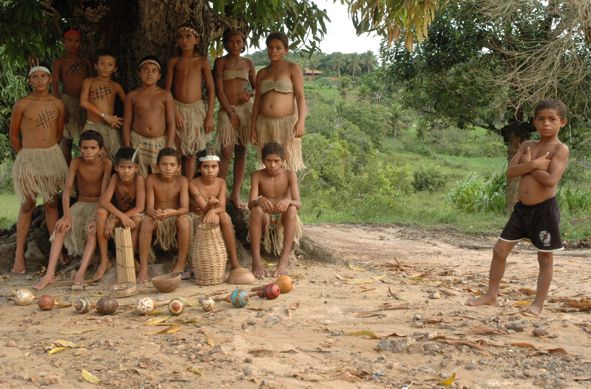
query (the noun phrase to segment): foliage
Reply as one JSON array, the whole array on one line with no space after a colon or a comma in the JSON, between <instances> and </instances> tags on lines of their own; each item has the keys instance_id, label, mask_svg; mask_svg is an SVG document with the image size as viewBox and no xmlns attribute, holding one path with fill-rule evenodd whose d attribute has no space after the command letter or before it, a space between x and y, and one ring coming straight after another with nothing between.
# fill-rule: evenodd
<instances>
[{"instance_id":1,"label":"foliage","mask_svg":"<svg viewBox=\"0 0 591 389\"><path fill-rule=\"evenodd\" d=\"M441 188L445 185L446 181L446 177L436 170L421 169L414 172L412 185L416 191L427 191L432 192L437 190Z\"/></svg>"},{"instance_id":2,"label":"foliage","mask_svg":"<svg viewBox=\"0 0 591 389\"><path fill-rule=\"evenodd\" d=\"M591 191L587 190L568 188L570 187L560 187L558 191L557 196L561 211L567 212L571 215L585 215L591 213Z\"/></svg>"},{"instance_id":3,"label":"foliage","mask_svg":"<svg viewBox=\"0 0 591 389\"><path fill-rule=\"evenodd\" d=\"M505 196L505 192L506 180L504 172L501 174L495 174L489 177L483 178L476 174L471 174L464 180L460 182L453 188L449 194L449 200L454 207L459 210L472 213L487 212L503 213L506 207Z\"/></svg>"}]
</instances>

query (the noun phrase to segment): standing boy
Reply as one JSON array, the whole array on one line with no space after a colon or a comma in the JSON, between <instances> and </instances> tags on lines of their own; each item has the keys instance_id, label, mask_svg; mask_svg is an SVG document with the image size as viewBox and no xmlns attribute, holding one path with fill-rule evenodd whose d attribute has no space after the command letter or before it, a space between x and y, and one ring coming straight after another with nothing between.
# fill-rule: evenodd
<instances>
[{"instance_id":1,"label":"standing boy","mask_svg":"<svg viewBox=\"0 0 591 389\"><path fill-rule=\"evenodd\" d=\"M80 58L81 35L79 31L71 29L64 33L64 41L65 53L64 57L55 60L53 64L53 72L54 76L52 84L52 91L53 95L63 100L66 110L64 136L62 143L62 150L67 163L69 164L71 157L72 140L78 138L86 120L84 109L81 108L79 100L81 92L83 80L91 75L91 63L86 59ZM59 87L61 81L62 87L62 92L60 96Z\"/></svg>"},{"instance_id":2,"label":"standing boy","mask_svg":"<svg viewBox=\"0 0 591 389\"><path fill-rule=\"evenodd\" d=\"M277 268L273 276L285 275L289 266L289 255L294 241L298 242L302 235L302 226L297 212L301 207L300 197L296 174L293 170L287 170L283 167L285 160L285 149L281 144L274 142L269 142L262 149L262 157L264 168L253 173L251 179L251 187L248 207L251 211L249 230L253 260L252 265L253 272L257 278L261 278L267 274L263 267L260 254L261 239L264 230L264 248L269 252L273 252L280 256Z\"/></svg>"},{"instance_id":3,"label":"standing boy","mask_svg":"<svg viewBox=\"0 0 591 389\"><path fill-rule=\"evenodd\" d=\"M145 205L145 178L137 174L138 167L134 160L135 150L130 147L120 147L115 156L114 169L117 174L113 174L105 190L102 194L97 212L97 237L101 259L93 280L100 280L111 265L108 255L108 240L113 234L115 227L120 226L126 227L131 229L133 251L137 252L138 238Z\"/></svg>"},{"instance_id":4,"label":"standing boy","mask_svg":"<svg viewBox=\"0 0 591 389\"><path fill-rule=\"evenodd\" d=\"M215 92L213 79L209 63L206 57L199 56L196 52L196 46L199 40L196 29L185 24L177 29L177 41L181 55L170 59L167 66L167 72L165 86L166 90L171 91L175 99L176 111L175 118L181 153L185 158L185 174L189 179L193 178L195 171L195 156L198 151L205 149L206 143L208 139L207 135L213 131L214 124L213 119ZM202 99L202 91L204 82L206 88L208 102L206 107Z\"/></svg>"},{"instance_id":5,"label":"standing boy","mask_svg":"<svg viewBox=\"0 0 591 389\"><path fill-rule=\"evenodd\" d=\"M65 187L62 196L64 215L56 224L52 236L52 245L46 275L33 287L40 290L55 281L55 272L61 251L64 244L70 256L82 255L80 267L74 279L74 284L81 285L84 281L85 272L93 256L96 246L96 230L95 226L97 205L103 191L110 177L112 164L110 160L102 156L102 138L99 133L89 130L80 135L80 150L81 156L73 159L68 170ZM77 185L78 201L70 207L70 196L74 187L74 181Z\"/></svg>"},{"instance_id":6,"label":"standing boy","mask_svg":"<svg viewBox=\"0 0 591 389\"><path fill-rule=\"evenodd\" d=\"M32 214L36 204L37 195L44 199L45 218L48 231L52 232L58 218L57 195L63 188L68 166L58 145L62 137L64 124L64 105L62 101L49 93L49 86L51 82L51 75L49 69L43 66L37 66L30 69L29 74L29 83L33 91L27 96L17 101L13 107L9 132L10 144L17 155L13 167L13 182L15 191L21 203L17 223L16 250L12 272L18 274L24 274L26 270L24 257L26 241L30 227Z\"/></svg>"},{"instance_id":7,"label":"standing boy","mask_svg":"<svg viewBox=\"0 0 591 389\"><path fill-rule=\"evenodd\" d=\"M137 162L139 166L139 173L145 177L150 173L155 173L156 169L158 152L165 147L172 147L174 143L175 129L174 103L171 93L159 87L157 83L161 76L161 66L157 57L149 55L143 58L138 65L139 74L142 85L128 94L125 100L124 111L123 144L135 148L138 153Z\"/></svg>"},{"instance_id":8,"label":"standing boy","mask_svg":"<svg viewBox=\"0 0 591 389\"><path fill-rule=\"evenodd\" d=\"M156 239L154 244L159 244L162 249L167 250L178 247L178 260L172 272L175 273L184 271L189 248L191 224L189 216L187 215L189 207L188 182L187 178L180 175L181 163L180 155L175 149L167 147L159 151L157 158L157 173L149 175L146 181L146 201L145 216L142 222L139 241L140 261L140 270L137 278L138 283L149 280L148 267L148 258L154 232L156 232Z\"/></svg>"},{"instance_id":9,"label":"standing boy","mask_svg":"<svg viewBox=\"0 0 591 389\"><path fill-rule=\"evenodd\" d=\"M511 216L494 248L489 278L489 289L485 295L468 300L468 305L495 305L501 280L505 270L507 258L511 250L520 239L528 239L538 249L538 261L540 268L537 283L536 296L533 303L528 307L529 312L537 316L541 313L553 275L553 251L563 250L559 229L560 215L556 197L557 186L567 166L569 150L558 138L559 130L567 124L566 113L567 109L562 101L555 99L548 99L540 101L535 108L533 123L540 136L540 140L523 142L519 149L510 162L507 174L509 178L520 177L518 192L518 201Z\"/></svg>"},{"instance_id":10,"label":"standing boy","mask_svg":"<svg viewBox=\"0 0 591 389\"><path fill-rule=\"evenodd\" d=\"M118 117L114 114L115 100L116 95L123 103L125 100L125 94L121 86L116 82L111 79L117 68L116 58L111 54L107 52L98 54L95 68L98 76L85 79L82 85L82 89L80 97L80 105L86 110L87 118L83 131L90 130L94 130L101 134L103 141L103 146L108 156L113 160L117 151L121 145L121 136L119 128L123 125L123 118Z\"/></svg>"}]
</instances>

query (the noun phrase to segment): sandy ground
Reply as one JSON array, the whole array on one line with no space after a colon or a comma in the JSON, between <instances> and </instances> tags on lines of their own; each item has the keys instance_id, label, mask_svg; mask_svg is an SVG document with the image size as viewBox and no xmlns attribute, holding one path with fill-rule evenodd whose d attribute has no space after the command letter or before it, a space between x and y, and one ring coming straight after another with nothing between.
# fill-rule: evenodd
<instances>
[{"instance_id":1,"label":"sandy ground","mask_svg":"<svg viewBox=\"0 0 591 389\"><path fill-rule=\"evenodd\" d=\"M519 245L510 258L499 306L474 308L464 305L467 298L481 292L485 287L494 237L470 238L443 232L423 232L404 227L390 226L319 225L306 227L306 235L331 248L343 263L337 264L301 260L292 266L295 290L270 302L253 297L244 310L219 301L214 312L205 313L195 303L199 295L234 289L229 285L198 287L186 280L176 292L160 295L150 285L142 288L138 296L119 300L132 305L141 295L165 302L178 295L192 304L179 317L170 316L165 308L159 308L154 316L139 316L129 307L122 307L114 316L99 316L95 311L80 316L70 306L41 312L36 305L20 307L0 296L0 388L40 387L79 388L95 386L81 376L84 368L107 387L128 388L245 387L294 388L316 387L331 388L416 388L445 386L461 388L530 387L591 387L591 276L589 251L565 251L555 257L555 272L549 300L541 319L520 314L520 307L533 299L537 269L535 254L527 244ZM70 292L69 281L59 281L44 291L65 302L83 295L95 300L109 289L107 283L79 292ZM32 286L33 281L4 274L0 286L5 296L10 289ZM76 346L50 355L47 350L64 339ZM545 329L546 336L533 336L532 329Z\"/></svg>"}]
</instances>

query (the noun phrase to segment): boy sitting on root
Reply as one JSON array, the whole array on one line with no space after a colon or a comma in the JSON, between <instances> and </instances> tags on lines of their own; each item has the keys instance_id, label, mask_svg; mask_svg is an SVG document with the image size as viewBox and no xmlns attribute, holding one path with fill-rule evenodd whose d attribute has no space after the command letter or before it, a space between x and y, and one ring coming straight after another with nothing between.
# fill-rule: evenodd
<instances>
[{"instance_id":1,"label":"boy sitting on root","mask_svg":"<svg viewBox=\"0 0 591 389\"><path fill-rule=\"evenodd\" d=\"M179 153L174 148L166 147L159 151L157 158L157 173L149 175L146 181L146 215L142 221L139 244L140 260L140 270L136 281L143 282L149 280L148 267L148 258L154 230L156 237L155 244L159 244L162 249L167 250L178 247L178 260L171 273L184 272L189 247L191 224L189 216L187 215L189 207L188 182L187 178L180 175L181 169L181 159Z\"/></svg>"},{"instance_id":2,"label":"boy sitting on root","mask_svg":"<svg viewBox=\"0 0 591 389\"><path fill-rule=\"evenodd\" d=\"M96 230L95 226L97 205L103 191L106 186L110 176L112 165L110 160L102 156L102 136L94 130L89 130L80 135L80 149L81 157L74 158L70 164L62 197L64 216L56 222L52 235L52 245L46 275L33 287L40 290L55 281L55 272L63 245L70 255L82 255L81 263L74 280L74 285L81 285L84 281L85 272L93 256L96 246ZM78 201L70 208L70 198L76 181L78 191Z\"/></svg>"},{"instance_id":3,"label":"boy sitting on root","mask_svg":"<svg viewBox=\"0 0 591 389\"><path fill-rule=\"evenodd\" d=\"M101 260L95 276L96 281L101 280L105 272L111 265L108 255L108 239L112 237L115 228L121 226L131 229L133 251L137 253L139 231L143 217L142 213L145 207L145 179L138 173L138 167L134 160L135 150L130 147L122 147L116 152L114 168L116 173L112 175L108 184L100 199L100 207L97 211L97 236Z\"/></svg>"},{"instance_id":4,"label":"boy sitting on root","mask_svg":"<svg viewBox=\"0 0 591 389\"><path fill-rule=\"evenodd\" d=\"M253 261L252 266L253 272L258 279L267 275L261 261L260 250L262 236L264 231L264 238L263 243L266 251L275 253L280 256L277 268L273 276L286 275L289 264L289 256L294 240L299 243L302 233L302 227L297 212L301 207L300 195L295 172L284 168L285 156L285 149L280 143L272 142L265 145L262 149L262 160L265 167L252 174L251 185L248 207L251 211L249 231Z\"/></svg>"}]
</instances>

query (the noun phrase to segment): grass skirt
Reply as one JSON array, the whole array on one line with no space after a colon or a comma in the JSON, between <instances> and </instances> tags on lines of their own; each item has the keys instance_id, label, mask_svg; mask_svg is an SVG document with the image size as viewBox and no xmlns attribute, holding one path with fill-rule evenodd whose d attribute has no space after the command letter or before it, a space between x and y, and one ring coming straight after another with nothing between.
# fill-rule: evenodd
<instances>
[{"instance_id":1,"label":"grass skirt","mask_svg":"<svg viewBox=\"0 0 591 389\"><path fill-rule=\"evenodd\" d=\"M65 235L64 245L71 256L77 255L79 256L83 254L88 233L94 233L95 229L97 202L78 202L70 207L72 224L71 228Z\"/></svg>"},{"instance_id":2,"label":"grass skirt","mask_svg":"<svg viewBox=\"0 0 591 389\"><path fill-rule=\"evenodd\" d=\"M44 200L49 200L63 189L68 168L62 152L58 144L48 148L23 148L17 153L13 168L13 182L15 191L21 203L28 198L35 198L40 195Z\"/></svg>"},{"instance_id":3,"label":"grass skirt","mask_svg":"<svg viewBox=\"0 0 591 389\"><path fill-rule=\"evenodd\" d=\"M268 253L280 256L283 248L284 234L284 226L282 225L281 214L265 214L266 220L266 225L261 244ZM303 235L303 226L299 217L296 213L296 224L295 229L294 244L298 244ZM250 241L250 234L248 238Z\"/></svg>"},{"instance_id":4,"label":"grass skirt","mask_svg":"<svg viewBox=\"0 0 591 389\"><path fill-rule=\"evenodd\" d=\"M250 126L253 103L252 99L246 103L236 106L232 106L240 121L240 125L238 129L233 129L228 113L221 108L218 112L217 128L218 132L218 142L222 147L226 147L230 145L248 145L250 142Z\"/></svg>"},{"instance_id":5,"label":"grass skirt","mask_svg":"<svg viewBox=\"0 0 591 389\"><path fill-rule=\"evenodd\" d=\"M258 140L258 146L259 156L264 145L271 142L276 142L285 146L286 156L285 165L287 169L292 170L296 172L305 168L302 155L301 146L301 138L295 138L293 130L298 118L297 114L280 118L270 118L259 115L256 122L256 128Z\"/></svg>"},{"instance_id":6,"label":"grass skirt","mask_svg":"<svg viewBox=\"0 0 591 389\"><path fill-rule=\"evenodd\" d=\"M177 217L173 216L163 220L155 220L156 224L156 239L154 243L155 245L158 244L163 250L167 250L178 247L177 234Z\"/></svg>"},{"instance_id":7,"label":"grass skirt","mask_svg":"<svg viewBox=\"0 0 591 389\"><path fill-rule=\"evenodd\" d=\"M102 135L103 141L103 146L108 155L113 162L116 154L122 144L120 130L112 127L104 123L95 123L87 121L82 131L83 132L90 130L93 130L97 132Z\"/></svg>"},{"instance_id":8,"label":"grass skirt","mask_svg":"<svg viewBox=\"0 0 591 389\"><path fill-rule=\"evenodd\" d=\"M135 131L131 131L131 146L136 149L138 155L136 161L139 166L139 173L145 177L150 173L155 173L157 165L157 156L160 150L166 146L166 138L165 136L154 138L149 138L139 135Z\"/></svg>"},{"instance_id":9,"label":"grass skirt","mask_svg":"<svg viewBox=\"0 0 591 389\"><path fill-rule=\"evenodd\" d=\"M184 127L176 130L180 141L180 150L183 155L188 156L194 156L197 152L206 148L206 145L210 138L209 134L205 134L204 127L204 123L206 116L206 108L205 103L201 100L194 103L188 104L181 103L175 100L176 107L182 115L184 119Z\"/></svg>"},{"instance_id":10,"label":"grass skirt","mask_svg":"<svg viewBox=\"0 0 591 389\"><path fill-rule=\"evenodd\" d=\"M61 96L62 101L64 102L66 114L67 119L64 126L64 132L63 137L67 139L78 139L85 124L86 120L86 112L80 105L79 99L77 99L64 93Z\"/></svg>"}]
</instances>

